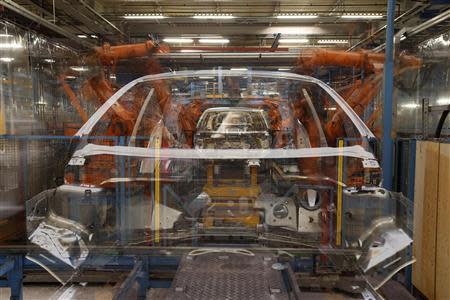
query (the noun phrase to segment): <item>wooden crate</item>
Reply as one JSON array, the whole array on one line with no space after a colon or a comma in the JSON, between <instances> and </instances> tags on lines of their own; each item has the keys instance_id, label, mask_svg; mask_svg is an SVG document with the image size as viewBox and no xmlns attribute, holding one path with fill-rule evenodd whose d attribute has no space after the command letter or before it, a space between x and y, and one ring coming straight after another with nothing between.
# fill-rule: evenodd
<instances>
[{"instance_id":1,"label":"wooden crate","mask_svg":"<svg viewBox=\"0 0 450 300\"><path fill-rule=\"evenodd\" d=\"M416 148L416 164L414 198L414 207L413 254L417 260L413 267L413 284L421 293L429 299L446 300L450 299L450 174L450 144L440 144L436 142L419 141Z\"/></svg>"},{"instance_id":2,"label":"wooden crate","mask_svg":"<svg viewBox=\"0 0 450 300\"><path fill-rule=\"evenodd\" d=\"M436 258L436 282L435 291L436 299L450 299L450 144L440 144L439 170L438 179L438 195L437 218Z\"/></svg>"}]
</instances>

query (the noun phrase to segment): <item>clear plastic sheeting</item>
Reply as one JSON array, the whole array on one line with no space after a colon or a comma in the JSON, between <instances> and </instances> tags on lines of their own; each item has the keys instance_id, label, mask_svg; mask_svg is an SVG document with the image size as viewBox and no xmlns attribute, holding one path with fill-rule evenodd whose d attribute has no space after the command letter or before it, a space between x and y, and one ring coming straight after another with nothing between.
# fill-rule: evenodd
<instances>
[{"instance_id":1,"label":"clear plastic sheeting","mask_svg":"<svg viewBox=\"0 0 450 300\"><path fill-rule=\"evenodd\" d=\"M86 78L85 70L76 68L82 64L75 51L61 44L51 41L42 35L19 28L12 24L0 21L0 134L35 135L41 135L50 134L63 135L63 127L70 128L71 124L80 122L79 117L60 85L60 76L68 70L72 71L64 78L75 86L79 86ZM88 104L83 104L89 112L93 110Z\"/></svg>"},{"instance_id":2,"label":"clear plastic sheeting","mask_svg":"<svg viewBox=\"0 0 450 300\"><path fill-rule=\"evenodd\" d=\"M255 253L281 250L292 255L307 253L315 262L314 269L332 272L351 272L373 276L386 271L386 259L395 271L405 259L405 250L411 243L398 200L398 196L380 187L380 167L372 152L371 133L359 118L346 112L348 108L343 100L308 77L252 72L209 72L211 78L206 81L188 72L151 76L128 85L100 107L79 131L79 135L71 138L48 138L40 143L54 144L58 140L64 170L56 168L54 178L63 178L51 188L25 200L29 257L38 264L46 267L61 282L68 283L83 275L100 255L108 254L103 263L114 263L113 254L144 255L183 255L192 250L202 253L224 253L236 247ZM22 137L17 143L32 144L37 137ZM265 91L266 87L271 90L270 97Z\"/></svg>"},{"instance_id":3,"label":"clear plastic sheeting","mask_svg":"<svg viewBox=\"0 0 450 300\"><path fill-rule=\"evenodd\" d=\"M446 32L442 34L424 41L413 48L401 49L418 56L422 58L424 63L421 69L416 72L412 72L396 83L397 89L397 98L398 130L402 135L423 136L427 138L434 138L441 115L446 106L450 105L450 96L448 88L449 84L449 58L450 48L449 36L450 32ZM441 138L450 136L450 119L448 116L442 126Z\"/></svg>"},{"instance_id":4,"label":"clear plastic sheeting","mask_svg":"<svg viewBox=\"0 0 450 300\"><path fill-rule=\"evenodd\" d=\"M407 199L383 188L375 135L371 129L376 128L380 84L379 56L371 55L366 69L358 71L360 55L356 54L345 69L298 74L257 70L229 70L221 67L198 71L180 70L164 73L151 55L164 47L150 41L141 44L99 47L84 56L38 35L16 29L9 24L2 24L4 32L0 63L3 78L0 83L2 135L0 141L1 248L7 252L20 251L35 268L41 268L64 286L53 297L63 297L74 283L91 282L93 274L101 272L120 286L137 281L143 286L167 285L167 298L188 298L199 283L213 276L219 290L234 290L225 285L238 282L217 279L235 276L243 286L259 286L253 291L283 299L305 291L334 289L357 296L374 295L380 286L411 261L407 251L411 243L409 222L411 205ZM202 276L194 276L196 266L203 267ZM134 59L141 63L145 56L146 64L127 64Z\"/></svg>"}]
</instances>

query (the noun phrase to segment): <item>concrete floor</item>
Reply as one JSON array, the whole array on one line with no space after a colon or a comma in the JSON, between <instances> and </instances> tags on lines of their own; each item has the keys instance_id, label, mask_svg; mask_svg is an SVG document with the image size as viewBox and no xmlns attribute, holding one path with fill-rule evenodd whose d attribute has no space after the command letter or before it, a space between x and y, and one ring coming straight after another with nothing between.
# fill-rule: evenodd
<instances>
[{"instance_id":1,"label":"concrete floor","mask_svg":"<svg viewBox=\"0 0 450 300\"><path fill-rule=\"evenodd\" d=\"M26 284L24 287L24 300L111 300L113 293L113 285L94 285L94 284L83 286L79 284L74 284L63 287L63 288L59 285L53 285L41 284L37 285L33 284ZM0 288L0 300L9 300L10 290L6 288ZM130 299L135 298L130 295Z\"/></svg>"},{"instance_id":2,"label":"concrete floor","mask_svg":"<svg viewBox=\"0 0 450 300\"><path fill-rule=\"evenodd\" d=\"M73 285L62 288L60 286L52 285L33 285L24 285L24 300L108 300L112 299L113 291L113 285L93 285L89 286ZM307 300L353 300L354 298L345 297L343 295L327 293L306 293L305 296ZM156 289L148 292L147 299L160 299L165 297L165 289ZM8 288L0 288L0 300L9 300L10 293ZM136 299L135 295L129 295L128 299Z\"/></svg>"},{"instance_id":3,"label":"concrete floor","mask_svg":"<svg viewBox=\"0 0 450 300\"><path fill-rule=\"evenodd\" d=\"M75 284L71 284L64 287L53 284L24 284L24 300L110 300L114 292L114 286L111 284L91 284L87 285ZM402 299L403 300L416 300L413 296L407 292L403 286L397 282L393 281L389 281L381 290L384 295L385 299L392 300ZM355 300L342 294L330 293L307 293L302 293L304 300ZM147 299L162 299L166 294L166 289L152 289L147 292ZM10 294L9 288L0 288L0 300L9 300ZM126 299L136 299L136 291L132 289Z\"/></svg>"}]
</instances>

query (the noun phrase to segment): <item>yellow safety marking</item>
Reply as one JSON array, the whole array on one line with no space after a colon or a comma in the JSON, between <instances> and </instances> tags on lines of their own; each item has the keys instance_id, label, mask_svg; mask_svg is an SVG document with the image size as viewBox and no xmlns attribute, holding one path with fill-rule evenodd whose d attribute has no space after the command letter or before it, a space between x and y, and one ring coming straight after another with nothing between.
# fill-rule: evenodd
<instances>
[{"instance_id":1,"label":"yellow safety marking","mask_svg":"<svg viewBox=\"0 0 450 300\"><path fill-rule=\"evenodd\" d=\"M3 110L3 106L1 102L0 104L0 135L6 134L6 119L5 114Z\"/></svg>"},{"instance_id":2,"label":"yellow safety marking","mask_svg":"<svg viewBox=\"0 0 450 300\"><path fill-rule=\"evenodd\" d=\"M338 159L338 177L337 198L337 210L336 231L336 245L339 246L341 245L342 235L342 200L343 192L341 183L343 182L343 156L339 154ZM338 142L338 146L339 148L343 148L344 144L344 140L339 140Z\"/></svg>"},{"instance_id":3,"label":"yellow safety marking","mask_svg":"<svg viewBox=\"0 0 450 300\"><path fill-rule=\"evenodd\" d=\"M160 239L159 226L160 228L160 172L160 153L161 141L159 137L156 137L155 146L155 177L154 175L155 181L155 194L154 213L154 217L155 239L155 243L159 243Z\"/></svg>"}]
</instances>

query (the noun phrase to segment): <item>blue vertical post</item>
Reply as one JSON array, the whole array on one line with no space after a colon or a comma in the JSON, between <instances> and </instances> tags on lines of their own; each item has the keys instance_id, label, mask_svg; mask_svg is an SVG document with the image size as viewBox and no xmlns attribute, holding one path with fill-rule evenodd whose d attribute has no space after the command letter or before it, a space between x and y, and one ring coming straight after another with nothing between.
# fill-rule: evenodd
<instances>
[{"instance_id":1,"label":"blue vertical post","mask_svg":"<svg viewBox=\"0 0 450 300\"><path fill-rule=\"evenodd\" d=\"M383 186L387 189L392 190L393 182L393 139L392 135L393 99L393 82L394 60L393 46L394 42L394 24L395 4L395 0L388 0L387 11L386 43L384 70L384 87L383 120L382 162L383 176Z\"/></svg>"},{"instance_id":2,"label":"blue vertical post","mask_svg":"<svg viewBox=\"0 0 450 300\"><path fill-rule=\"evenodd\" d=\"M129 226L128 213L130 208L129 206L128 199L126 196L126 187L125 182L122 181L120 184L120 214L121 218L120 222L121 234L121 238L122 246L128 242L128 235L127 237ZM126 178L126 162L125 164L126 156L119 156L119 178ZM119 136L119 146L126 146L125 140L125 136Z\"/></svg>"},{"instance_id":3,"label":"blue vertical post","mask_svg":"<svg viewBox=\"0 0 450 300\"><path fill-rule=\"evenodd\" d=\"M147 290L148 290L150 286L149 275L149 270L150 266L149 259L148 257L142 257L143 266L137 279L138 283L137 299L139 300L143 300L147 299Z\"/></svg>"},{"instance_id":4,"label":"blue vertical post","mask_svg":"<svg viewBox=\"0 0 450 300\"><path fill-rule=\"evenodd\" d=\"M11 292L10 300L22 300L23 298L23 256L19 255L15 255L17 256L13 256L10 258L14 261L14 265L12 269L7 272L7 279Z\"/></svg>"}]
</instances>

